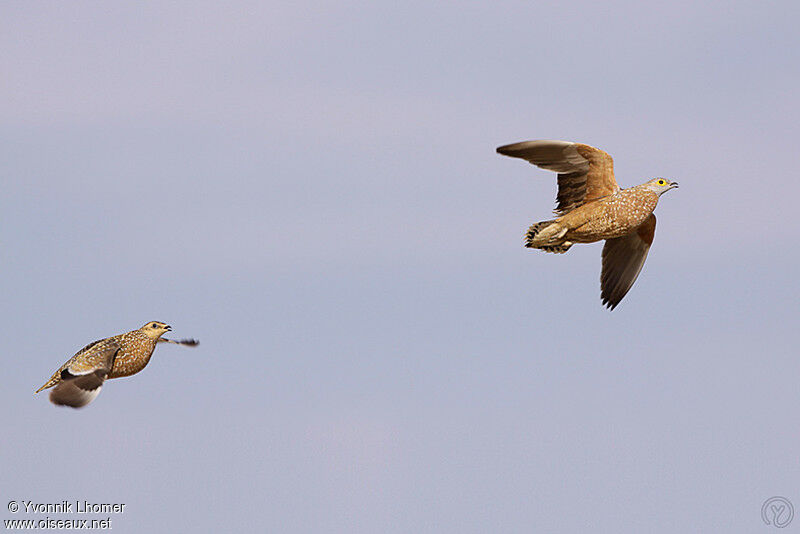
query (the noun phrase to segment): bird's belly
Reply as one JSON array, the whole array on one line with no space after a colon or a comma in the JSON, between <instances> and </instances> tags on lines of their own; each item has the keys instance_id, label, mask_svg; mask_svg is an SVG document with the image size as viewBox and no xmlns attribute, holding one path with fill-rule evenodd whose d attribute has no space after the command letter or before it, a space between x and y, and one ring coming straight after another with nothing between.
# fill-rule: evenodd
<instances>
[{"instance_id":1,"label":"bird's belly","mask_svg":"<svg viewBox=\"0 0 800 534\"><path fill-rule=\"evenodd\" d=\"M143 357L137 357L126 354L124 355L118 354L115 360L111 371L109 374L108 378L115 378L129 376L137 373L146 367L152 354Z\"/></svg>"},{"instance_id":2,"label":"bird's belly","mask_svg":"<svg viewBox=\"0 0 800 534\"><path fill-rule=\"evenodd\" d=\"M655 203L621 202L612 197L607 201L600 201L595 206L586 205L592 210L582 216L583 220L576 218L572 219L579 224L570 229L564 237L572 242L587 243L620 237L631 233L647 220L655 207Z\"/></svg>"},{"instance_id":3,"label":"bird's belly","mask_svg":"<svg viewBox=\"0 0 800 534\"><path fill-rule=\"evenodd\" d=\"M566 240L580 243L588 243L615 238L630 234L633 230L639 226L634 224L604 224L600 221L590 221L590 222L575 229L568 231L565 237Z\"/></svg>"}]
</instances>

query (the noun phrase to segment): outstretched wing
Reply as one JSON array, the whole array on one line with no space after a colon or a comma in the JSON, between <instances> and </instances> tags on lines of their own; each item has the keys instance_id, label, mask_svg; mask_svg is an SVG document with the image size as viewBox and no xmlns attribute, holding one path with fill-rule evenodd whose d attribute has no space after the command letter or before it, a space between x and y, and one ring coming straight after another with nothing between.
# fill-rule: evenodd
<instances>
[{"instance_id":1,"label":"outstretched wing","mask_svg":"<svg viewBox=\"0 0 800 534\"><path fill-rule=\"evenodd\" d=\"M496 151L503 155L525 159L538 167L558 173L558 188L556 214L562 215L592 200L613 194L620 190L614 177L613 160L610 155L599 149L584 144L555 140L536 140L516 143L499 147Z\"/></svg>"},{"instance_id":2,"label":"outstretched wing","mask_svg":"<svg viewBox=\"0 0 800 534\"><path fill-rule=\"evenodd\" d=\"M108 339L96 342L79 351L60 371L60 380L51 392L49 396L51 402L57 405L64 405L76 408L87 405L99 395L102 386L113 366L114 360L120 348L116 340Z\"/></svg>"},{"instance_id":3,"label":"outstretched wing","mask_svg":"<svg viewBox=\"0 0 800 534\"><path fill-rule=\"evenodd\" d=\"M654 237L656 218L652 213L649 218L634 232L628 235L612 239L606 240L602 254L601 297L604 305L613 310L623 298L635 282L644 264Z\"/></svg>"},{"instance_id":4,"label":"outstretched wing","mask_svg":"<svg viewBox=\"0 0 800 534\"><path fill-rule=\"evenodd\" d=\"M187 346L195 346L199 345L199 341L194 339L188 339L174 340L161 337L158 340L158 342L163 342L182 345Z\"/></svg>"}]
</instances>

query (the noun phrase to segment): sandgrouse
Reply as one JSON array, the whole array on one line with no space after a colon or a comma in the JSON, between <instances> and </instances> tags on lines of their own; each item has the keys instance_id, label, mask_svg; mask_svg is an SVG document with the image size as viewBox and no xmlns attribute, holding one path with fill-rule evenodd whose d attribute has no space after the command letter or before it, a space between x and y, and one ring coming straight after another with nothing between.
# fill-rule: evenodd
<instances>
[{"instance_id":1,"label":"sandgrouse","mask_svg":"<svg viewBox=\"0 0 800 534\"><path fill-rule=\"evenodd\" d=\"M152 321L135 330L93 342L79 351L56 371L52 376L36 393L48 388L54 387L50 394L50 401L57 405L64 405L76 408L89 404L99 393L105 380L132 375L142 370L148 363L158 342L165 342L191 346L195 346L199 343L194 339L178 340L171 340L161 337L172 328L163 322Z\"/></svg>"},{"instance_id":2,"label":"sandgrouse","mask_svg":"<svg viewBox=\"0 0 800 534\"><path fill-rule=\"evenodd\" d=\"M613 310L630 289L641 271L654 237L656 219L653 213L661 194L679 185L665 178L656 178L637 186L621 190L615 179L612 156L601 150L584 144L554 140L535 140L502 146L496 149L499 154L524 159L538 167L558 173L557 218L532 224L526 235L526 247L539 249L547 252L564 253L575 243L588 243L605 240L602 256L601 291L602 303Z\"/></svg>"}]
</instances>

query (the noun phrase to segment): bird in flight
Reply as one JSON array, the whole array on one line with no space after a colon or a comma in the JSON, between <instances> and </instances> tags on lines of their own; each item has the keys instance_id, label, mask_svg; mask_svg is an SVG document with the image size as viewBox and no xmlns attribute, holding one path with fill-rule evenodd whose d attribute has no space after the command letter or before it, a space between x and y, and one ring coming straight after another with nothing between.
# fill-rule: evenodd
<instances>
[{"instance_id":1,"label":"bird in flight","mask_svg":"<svg viewBox=\"0 0 800 534\"><path fill-rule=\"evenodd\" d=\"M77 408L87 405L97 397L106 379L128 376L138 373L147 365L158 342L164 342L189 346L195 346L200 343L194 339L172 340L161 337L172 328L163 322L151 321L136 330L96 341L91 343L79 351L56 371L52 376L36 393L48 388L54 387L49 396L51 403Z\"/></svg>"},{"instance_id":2,"label":"bird in flight","mask_svg":"<svg viewBox=\"0 0 800 534\"><path fill-rule=\"evenodd\" d=\"M603 304L613 310L632 287L643 266L654 237L656 218L653 212L661 195L668 190L678 187L678 183L665 178L655 178L637 186L621 189L614 178L612 157L604 151L585 144L555 140L534 140L497 147L497 152L503 155L524 159L538 167L558 173L558 185L556 218L532 224L526 235L526 247L559 254L567 252L574 243L589 243L605 240L602 255L601 296Z\"/></svg>"}]
</instances>

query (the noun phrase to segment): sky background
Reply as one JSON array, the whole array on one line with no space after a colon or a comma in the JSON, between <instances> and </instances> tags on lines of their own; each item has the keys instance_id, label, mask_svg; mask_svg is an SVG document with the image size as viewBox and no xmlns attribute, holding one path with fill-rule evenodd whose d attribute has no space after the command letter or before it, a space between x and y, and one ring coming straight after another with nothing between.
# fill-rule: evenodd
<instances>
[{"instance_id":1,"label":"sky background","mask_svg":"<svg viewBox=\"0 0 800 534\"><path fill-rule=\"evenodd\" d=\"M0 519L66 519L74 515L9 513L5 501L126 503L125 514L111 516L113 532L250 531L306 533L769 532L759 513L766 498L781 494L800 508L800 399L798 350L797 145L800 132L797 2L582 2L4 2L0 8L0 270L3 282L0 346L5 364L0 441ZM663 175L682 184L661 198L655 242L637 284L613 313L599 300L600 244L577 246L561 257L523 248L527 225L551 216L556 176L494 152L498 145L541 137L586 142L611 153L623 188ZM55 407L35 391L72 353L94 340L137 328L151 319L171 323L174 338L198 337L198 349L160 345L146 371L108 384L95 402L81 411Z\"/></svg>"}]
</instances>

